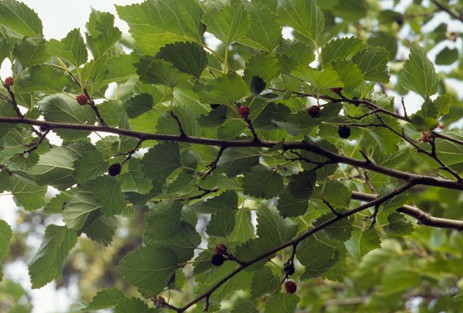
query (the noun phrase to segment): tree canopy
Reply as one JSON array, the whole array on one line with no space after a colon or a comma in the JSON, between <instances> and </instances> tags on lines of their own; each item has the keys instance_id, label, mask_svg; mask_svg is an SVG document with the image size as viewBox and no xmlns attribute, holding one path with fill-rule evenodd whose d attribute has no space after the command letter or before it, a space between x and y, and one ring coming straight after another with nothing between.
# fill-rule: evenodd
<instances>
[{"instance_id":1,"label":"tree canopy","mask_svg":"<svg viewBox=\"0 0 463 313\"><path fill-rule=\"evenodd\" d=\"M40 288L55 280L57 287L78 286L80 298L68 312L92 312L107 308L117 313L138 312L276 312L460 312L463 305L463 204L463 133L459 122L463 112L460 90L463 79L460 32L463 21L463 1L296 0L152 0L116 8L118 17L129 25L129 34L124 34L115 26L113 14L92 10L85 30L73 29L63 39L44 39L41 17L23 3L13 0L0 0L0 62L11 62L11 77L3 77L0 92L0 192L10 193L20 210L16 229L0 219L0 257L4 263L27 261L31 287ZM4 277L0 286L1 312L30 312L29 295L19 284ZM30 237L41 239L40 247L31 246Z\"/></svg>"}]
</instances>

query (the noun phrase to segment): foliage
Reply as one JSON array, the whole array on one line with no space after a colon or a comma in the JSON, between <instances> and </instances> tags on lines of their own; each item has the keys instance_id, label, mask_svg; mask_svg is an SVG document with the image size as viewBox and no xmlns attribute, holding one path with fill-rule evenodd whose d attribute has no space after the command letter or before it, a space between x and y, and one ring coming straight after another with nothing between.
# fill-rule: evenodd
<instances>
[{"instance_id":1,"label":"foliage","mask_svg":"<svg viewBox=\"0 0 463 313\"><path fill-rule=\"evenodd\" d=\"M446 22L463 23L461 1L451 6L440 0L407 2L404 13L395 5L385 11L379 1L253 0L148 0L142 3L116 7L119 18L128 23L131 36L121 34L111 13L92 11L84 33L74 28L62 40L44 39L41 20L34 11L16 0L1 0L0 5L0 61L10 61L12 77L3 79L0 94L0 191L10 193L19 207L21 223L30 227L13 229L0 219L0 256L6 263L28 258L30 280L34 289L55 281L58 287L78 282L81 300L69 309L89 312L107 308L119 312L385 312L413 310L417 312L459 312L463 305L462 288L463 217L460 193L463 188L463 135L458 123L462 112L459 95L448 85L448 79L462 80L461 54L453 41L461 42ZM5 277L0 288L1 309L6 312L30 312L26 291ZM30 258L26 238L39 235L43 242ZM436 11L451 19L424 33ZM211 44L213 36L220 44Z\"/></svg>"}]
</instances>

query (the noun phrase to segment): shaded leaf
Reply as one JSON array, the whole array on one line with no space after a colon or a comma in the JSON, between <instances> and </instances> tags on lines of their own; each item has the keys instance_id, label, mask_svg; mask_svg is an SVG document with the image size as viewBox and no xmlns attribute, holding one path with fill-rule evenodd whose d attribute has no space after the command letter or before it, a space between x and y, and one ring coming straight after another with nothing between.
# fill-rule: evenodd
<instances>
[{"instance_id":1,"label":"shaded leaf","mask_svg":"<svg viewBox=\"0 0 463 313\"><path fill-rule=\"evenodd\" d=\"M54 279L61 277L61 270L70 250L74 247L77 242L77 236L76 232L63 226L49 225L46 229L43 241L34 257L29 264L29 274L32 285L32 288L39 288L45 285Z\"/></svg>"},{"instance_id":2,"label":"shaded leaf","mask_svg":"<svg viewBox=\"0 0 463 313\"><path fill-rule=\"evenodd\" d=\"M171 62L175 68L182 72L189 74L197 78L201 77L201 74L207 65L207 54L203 48L199 44L191 42L176 42L178 43L169 44L161 48L155 57Z\"/></svg>"},{"instance_id":3,"label":"shaded leaf","mask_svg":"<svg viewBox=\"0 0 463 313\"><path fill-rule=\"evenodd\" d=\"M142 295L146 298L159 294L169 282L177 267L177 262L175 254L171 249L166 248L144 247L140 247L126 255L116 270L123 278L126 282L136 287Z\"/></svg>"}]
</instances>

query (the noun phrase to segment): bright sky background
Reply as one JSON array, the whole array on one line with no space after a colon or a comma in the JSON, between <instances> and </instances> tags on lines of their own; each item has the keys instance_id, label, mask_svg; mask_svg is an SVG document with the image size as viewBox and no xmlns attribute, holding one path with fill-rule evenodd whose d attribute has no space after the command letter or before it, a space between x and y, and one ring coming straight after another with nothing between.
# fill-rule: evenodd
<instances>
[{"instance_id":1,"label":"bright sky background","mask_svg":"<svg viewBox=\"0 0 463 313\"><path fill-rule=\"evenodd\" d=\"M88 0L21 0L28 6L36 11L41 19L43 24L45 37L48 39L52 38L59 39L65 37L68 32L75 28L80 28L83 32L92 8L101 11L110 12L116 16L116 26L120 28L123 32L127 32L128 28L126 24L117 18L114 5L126 5L143 2L143 0L96 0L92 1ZM32 313L58 313L69 311L70 302L76 298L75 291L55 290L54 283L51 283L40 289L32 291L34 309ZM30 289L30 284L27 272L27 265L16 263L7 267L5 275L10 278L22 284L25 288ZM10 225L15 226L15 205L10 196L4 195L0 195L0 219L5 219ZM5 67L5 63L0 72L0 77L5 77L9 74ZM411 97L407 103L413 103L418 99L417 103L421 103L421 99ZM382 5L386 7L391 5L393 1L382 1ZM37 242L37 249L40 242Z\"/></svg>"}]
</instances>

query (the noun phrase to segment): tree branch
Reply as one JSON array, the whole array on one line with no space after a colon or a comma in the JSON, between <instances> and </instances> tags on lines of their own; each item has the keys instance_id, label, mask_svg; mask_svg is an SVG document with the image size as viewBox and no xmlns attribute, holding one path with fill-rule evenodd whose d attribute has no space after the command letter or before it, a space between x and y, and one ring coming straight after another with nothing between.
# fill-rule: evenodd
<instances>
[{"instance_id":1,"label":"tree branch","mask_svg":"<svg viewBox=\"0 0 463 313\"><path fill-rule=\"evenodd\" d=\"M458 15L454 12L439 2L440 1L435 0L431 0L431 2L435 5L441 10L445 12L455 19L460 20L458 21L463 22L463 17Z\"/></svg>"},{"instance_id":2,"label":"tree branch","mask_svg":"<svg viewBox=\"0 0 463 313\"><path fill-rule=\"evenodd\" d=\"M416 185L415 180L411 180L386 195L376 198L365 204L358 206L358 207L348 211L340 213L335 217L303 233L290 241L278 246L259 256L251 260L244 262L238 267L215 284L208 290L181 308L171 308L179 313L183 313L192 306L203 299L208 299L212 294L216 290L226 282L233 277L248 267L268 257L281 250L291 246L295 247L303 240L331 225L341 220L366 209L372 206L378 206L390 199L406 191Z\"/></svg>"},{"instance_id":3,"label":"tree branch","mask_svg":"<svg viewBox=\"0 0 463 313\"><path fill-rule=\"evenodd\" d=\"M463 221L436 217L434 217L415 206L408 205L404 205L403 207L397 209L396 211L415 218L419 225L424 225L428 226L441 228L454 229L459 231L463 231ZM364 201L370 201L377 198L377 194L367 194L354 191L352 193L352 199Z\"/></svg>"},{"instance_id":4,"label":"tree branch","mask_svg":"<svg viewBox=\"0 0 463 313\"><path fill-rule=\"evenodd\" d=\"M170 141L222 147L224 148L239 147L272 148L278 145L283 150L299 149L304 150L326 157L334 163L342 163L376 172L405 181L414 180L415 184L419 184L429 186L440 187L457 190L463 190L463 183L443 178L414 174L393 169L376 164L372 162L360 160L335 153L324 149L313 143L303 141L299 142L287 142L283 143L276 141L263 141L257 142L253 140L225 140L196 137L184 137L177 135L155 134L141 132L106 126L89 125L65 123L42 121L24 118L10 117L4 117L0 116L0 123L17 124L26 124L40 126L44 126L50 129L65 129L84 130L94 132L104 132L136 138L143 140Z\"/></svg>"}]
</instances>

